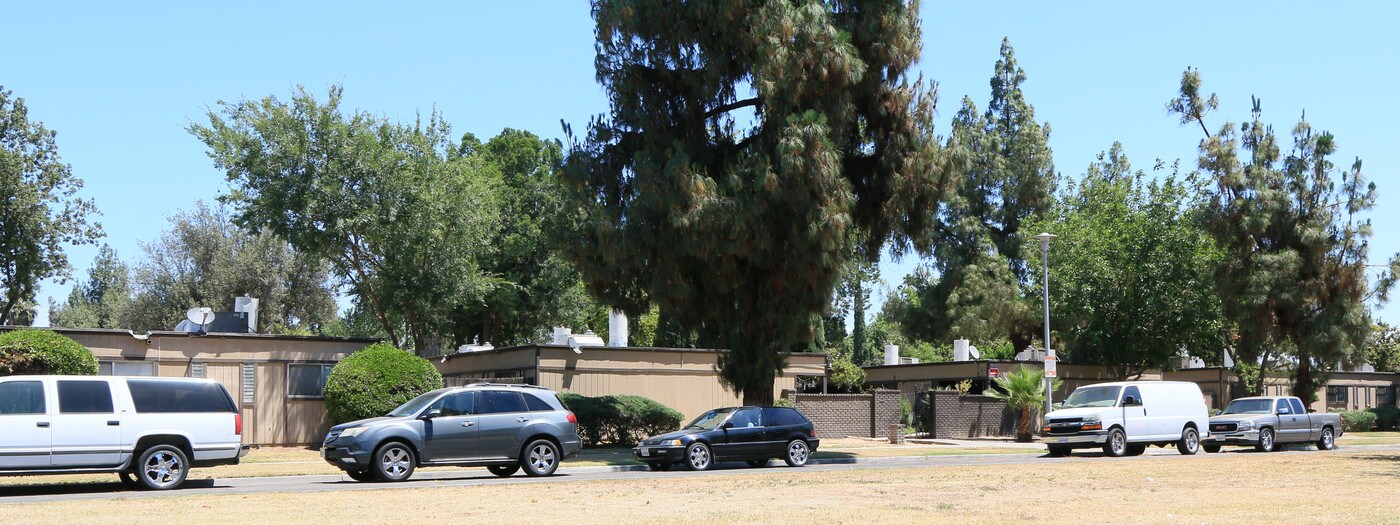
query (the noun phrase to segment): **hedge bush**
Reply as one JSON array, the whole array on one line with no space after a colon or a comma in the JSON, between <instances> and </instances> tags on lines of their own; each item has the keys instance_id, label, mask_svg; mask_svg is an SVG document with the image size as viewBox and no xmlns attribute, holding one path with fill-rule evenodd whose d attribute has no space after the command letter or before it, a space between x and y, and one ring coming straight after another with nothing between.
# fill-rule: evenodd
<instances>
[{"instance_id":1,"label":"hedge bush","mask_svg":"<svg viewBox=\"0 0 1400 525\"><path fill-rule=\"evenodd\" d=\"M1344 432L1359 432L1370 431L1375 426L1377 419L1377 415L1371 412L1365 411L1344 411L1340 413Z\"/></svg>"},{"instance_id":2,"label":"hedge bush","mask_svg":"<svg viewBox=\"0 0 1400 525\"><path fill-rule=\"evenodd\" d=\"M585 445L594 446L609 444L616 446L632 446L645 437L678 430L683 416L680 412L648 398L632 395L609 395L598 397L590 397L572 393L561 393L561 398L578 419L579 433Z\"/></svg>"},{"instance_id":3,"label":"hedge bush","mask_svg":"<svg viewBox=\"0 0 1400 525\"><path fill-rule=\"evenodd\" d=\"M323 393L329 418L336 424L361 419L381 416L421 394L444 386L443 378L436 368L427 360L387 343L377 343L351 354L334 367L327 379Z\"/></svg>"},{"instance_id":4,"label":"hedge bush","mask_svg":"<svg viewBox=\"0 0 1400 525\"><path fill-rule=\"evenodd\" d=\"M1392 430L1400 426L1400 407L1390 406L1383 406L1369 409L1368 412L1376 415L1376 428L1379 430Z\"/></svg>"},{"instance_id":5,"label":"hedge bush","mask_svg":"<svg viewBox=\"0 0 1400 525\"><path fill-rule=\"evenodd\" d=\"M96 375L98 371L98 362L91 352L79 343L72 339L49 330L23 329L0 334L0 375L46 375L50 374L83 375Z\"/></svg>"}]
</instances>

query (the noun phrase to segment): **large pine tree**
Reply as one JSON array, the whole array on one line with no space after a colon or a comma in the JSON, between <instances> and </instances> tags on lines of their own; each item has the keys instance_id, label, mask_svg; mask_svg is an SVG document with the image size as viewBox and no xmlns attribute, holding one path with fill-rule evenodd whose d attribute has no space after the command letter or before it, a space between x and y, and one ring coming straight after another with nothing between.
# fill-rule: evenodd
<instances>
[{"instance_id":1,"label":"large pine tree","mask_svg":"<svg viewBox=\"0 0 1400 525\"><path fill-rule=\"evenodd\" d=\"M931 129L935 95L931 85L908 77L921 49L917 3L901 1L807 1L665 2L650 0L595 0L597 76L610 98L610 113L591 122L585 138L572 142L563 177L587 217L571 248L590 290L607 303L638 314L654 301L674 323L696 330L702 345L729 348L719 364L720 377L752 404L771 404L773 380L789 352L806 345L813 337L813 317L823 312L842 272L855 253L875 253L891 239L899 248L929 248L924 231L934 220L950 172ZM855 251L850 245L858 229L867 248Z\"/></svg>"}]
</instances>

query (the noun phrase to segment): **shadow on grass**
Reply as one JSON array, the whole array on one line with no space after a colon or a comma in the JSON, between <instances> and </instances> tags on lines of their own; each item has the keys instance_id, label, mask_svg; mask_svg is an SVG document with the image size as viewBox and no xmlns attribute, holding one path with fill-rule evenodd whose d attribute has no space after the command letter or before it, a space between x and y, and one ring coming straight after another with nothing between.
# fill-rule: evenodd
<instances>
[{"instance_id":1,"label":"shadow on grass","mask_svg":"<svg viewBox=\"0 0 1400 525\"><path fill-rule=\"evenodd\" d=\"M0 503L5 497L14 496L73 495L80 494L114 493L123 492L145 492L141 489L129 488L115 480L107 482L60 483L46 484L38 483L0 486ZM181 489L196 488L211 488L215 486L215 479L190 479L181 485Z\"/></svg>"}]
</instances>

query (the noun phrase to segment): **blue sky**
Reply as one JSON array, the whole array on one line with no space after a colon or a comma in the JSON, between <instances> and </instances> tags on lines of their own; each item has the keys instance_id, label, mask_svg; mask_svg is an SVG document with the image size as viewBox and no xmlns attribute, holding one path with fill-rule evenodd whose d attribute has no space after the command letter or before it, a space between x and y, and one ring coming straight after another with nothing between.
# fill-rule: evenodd
<instances>
[{"instance_id":1,"label":"blue sky","mask_svg":"<svg viewBox=\"0 0 1400 525\"><path fill-rule=\"evenodd\" d=\"M590 116L606 111L606 100L593 75L593 25L585 2L425 2L403 3L330 2L146 3L137 5L51 1L7 5L0 84L27 100L31 116L57 132L60 151L86 185L80 194L95 199L109 243L129 262L141 257L140 243L154 241L167 225L166 216L227 190L222 173L214 169L201 144L182 129L219 100L288 95L295 84L322 93L329 84L344 84L346 105L403 121L436 108L460 131L487 138L508 127L562 138L561 119L581 128ZM1400 204L1400 155L1393 146L1400 108L1386 97L1400 78L1400 41L1393 26L1400 9L1392 3L1215 2L1140 6L1130 2L924 2L922 12L925 50L919 71L940 83L940 132L967 95L984 108L1001 37L1008 36L1029 79L1023 88L1040 121L1049 122L1057 171L1078 176L1100 151L1120 140L1134 165L1148 170L1158 157L1194 168L1200 129L1182 126L1163 110L1187 65L1201 69L1207 90L1219 93L1221 106L1210 126L1247 119L1251 94L1262 98L1265 118L1280 130L1290 129L1305 109L1315 128L1333 131L1340 141L1339 165L1362 156L1366 175L1380 187L1371 258L1378 265L1400 250L1400 214L1388 211ZM68 250L77 277L82 279L97 249L82 246ZM917 260L884 263L884 280L896 285ZM48 282L38 298L44 311L49 297L62 302L70 286ZM1387 322L1400 323L1400 306L1378 311Z\"/></svg>"}]
</instances>

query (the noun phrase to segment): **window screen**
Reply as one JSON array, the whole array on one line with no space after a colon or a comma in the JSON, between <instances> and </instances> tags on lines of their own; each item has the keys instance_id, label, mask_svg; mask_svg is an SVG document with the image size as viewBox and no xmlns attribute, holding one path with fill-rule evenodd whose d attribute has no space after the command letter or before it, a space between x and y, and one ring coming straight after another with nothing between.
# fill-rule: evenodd
<instances>
[{"instance_id":1,"label":"window screen","mask_svg":"<svg viewBox=\"0 0 1400 525\"><path fill-rule=\"evenodd\" d=\"M527 412L525 403L520 393L507 391L488 391L479 391L480 406L479 413L484 414L519 412Z\"/></svg>"},{"instance_id":2,"label":"window screen","mask_svg":"<svg viewBox=\"0 0 1400 525\"><path fill-rule=\"evenodd\" d=\"M317 398L322 397L325 383L334 365L328 364L288 364L288 397L308 397Z\"/></svg>"},{"instance_id":3,"label":"window screen","mask_svg":"<svg viewBox=\"0 0 1400 525\"><path fill-rule=\"evenodd\" d=\"M133 361L103 361L99 363L99 375L124 376L155 376L155 363L151 362Z\"/></svg>"},{"instance_id":4,"label":"window screen","mask_svg":"<svg viewBox=\"0 0 1400 525\"><path fill-rule=\"evenodd\" d=\"M57 381L58 393L61 413L114 413L110 387L107 381Z\"/></svg>"},{"instance_id":5,"label":"window screen","mask_svg":"<svg viewBox=\"0 0 1400 525\"><path fill-rule=\"evenodd\" d=\"M44 390L42 382L36 381L14 381L10 382L0 383L0 415L9 414L45 414L45 407Z\"/></svg>"},{"instance_id":6,"label":"window screen","mask_svg":"<svg viewBox=\"0 0 1400 525\"><path fill-rule=\"evenodd\" d=\"M191 363L190 376L196 378L206 378L206 364L201 362Z\"/></svg>"},{"instance_id":7,"label":"window screen","mask_svg":"<svg viewBox=\"0 0 1400 525\"><path fill-rule=\"evenodd\" d=\"M153 380L128 380L127 383L136 411L142 413L236 412L231 398L219 384L211 382Z\"/></svg>"},{"instance_id":8,"label":"window screen","mask_svg":"<svg viewBox=\"0 0 1400 525\"><path fill-rule=\"evenodd\" d=\"M254 403L255 397L255 369L256 365L252 363L243 363L241 366L241 393L242 403L246 404L250 404Z\"/></svg>"}]
</instances>

